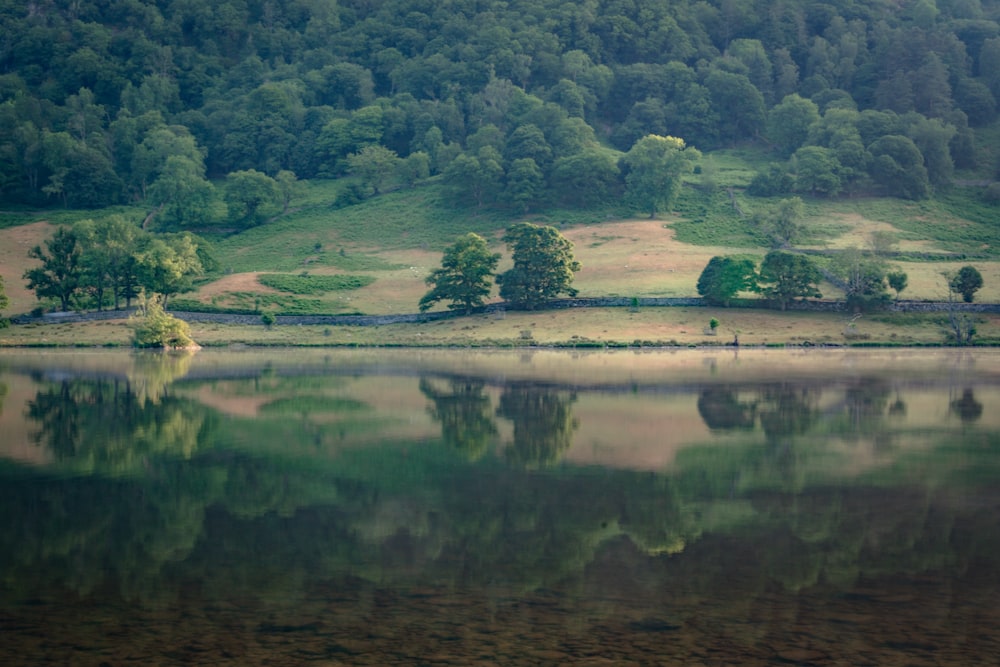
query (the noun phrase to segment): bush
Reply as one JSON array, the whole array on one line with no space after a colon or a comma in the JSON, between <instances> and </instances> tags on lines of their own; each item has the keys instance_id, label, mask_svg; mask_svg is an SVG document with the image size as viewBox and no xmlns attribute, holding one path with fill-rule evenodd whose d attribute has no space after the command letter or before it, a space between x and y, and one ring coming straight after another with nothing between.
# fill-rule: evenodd
<instances>
[{"instance_id":1,"label":"bush","mask_svg":"<svg viewBox=\"0 0 1000 667\"><path fill-rule=\"evenodd\" d=\"M133 330L133 346L140 348L180 348L191 347L196 345L190 336L190 328L187 323L165 312L159 301L151 298L147 303L140 307L139 313L131 317L129 322Z\"/></svg>"}]
</instances>

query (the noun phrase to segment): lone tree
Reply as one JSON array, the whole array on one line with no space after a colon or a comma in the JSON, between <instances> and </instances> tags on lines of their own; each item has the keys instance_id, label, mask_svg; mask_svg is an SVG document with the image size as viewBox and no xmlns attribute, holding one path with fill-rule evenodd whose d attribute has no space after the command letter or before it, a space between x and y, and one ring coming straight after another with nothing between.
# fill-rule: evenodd
<instances>
[{"instance_id":1,"label":"lone tree","mask_svg":"<svg viewBox=\"0 0 1000 667\"><path fill-rule=\"evenodd\" d=\"M822 298L822 294L818 291L818 285L822 278L820 271L808 257L781 251L772 251L766 255L761 266L759 278L764 296L778 304L781 310L785 310L789 302L798 297Z\"/></svg>"},{"instance_id":2,"label":"lone tree","mask_svg":"<svg viewBox=\"0 0 1000 667\"><path fill-rule=\"evenodd\" d=\"M500 288L500 296L516 308L532 310L547 300L562 294L575 296L578 291L570 287L575 273L582 267L573 257L573 244L552 226L540 226L525 222L516 224L508 229L503 238L513 256L514 267L496 277Z\"/></svg>"},{"instance_id":3,"label":"lone tree","mask_svg":"<svg viewBox=\"0 0 1000 667\"><path fill-rule=\"evenodd\" d=\"M963 267L954 275L949 279L949 288L953 293L961 295L964 302L969 303L973 301L975 292L979 290L983 285L983 278L979 271L973 266L968 265Z\"/></svg>"},{"instance_id":4,"label":"lone tree","mask_svg":"<svg viewBox=\"0 0 1000 667\"><path fill-rule=\"evenodd\" d=\"M887 268L885 262L878 258L862 252L856 248L848 248L835 259L830 268L835 279L840 281L848 308L854 312L883 308L890 297L886 292L886 278Z\"/></svg>"},{"instance_id":5,"label":"lone tree","mask_svg":"<svg viewBox=\"0 0 1000 667\"><path fill-rule=\"evenodd\" d=\"M435 269L426 279L426 283L433 287L419 300L419 310L424 312L440 301L450 301L449 309L468 311L475 307L481 306L489 294L492 286L492 277L500 258L500 253L490 253L485 239L474 233L469 233L459 238L444 251L441 268Z\"/></svg>"},{"instance_id":6,"label":"lone tree","mask_svg":"<svg viewBox=\"0 0 1000 667\"><path fill-rule=\"evenodd\" d=\"M51 238L45 241L45 249L37 245L29 250L28 256L41 261L41 266L25 271L23 276L28 282L27 287L35 292L39 300L50 297L59 299L61 310L68 311L72 300L79 290L83 269L81 261L82 249L76 233L67 227L60 227Z\"/></svg>"},{"instance_id":7,"label":"lone tree","mask_svg":"<svg viewBox=\"0 0 1000 667\"><path fill-rule=\"evenodd\" d=\"M901 292L905 290L908 284L908 277L906 273L899 269L888 272L886 276L886 279L890 288L896 292L896 299L898 300Z\"/></svg>"},{"instance_id":8,"label":"lone tree","mask_svg":"<svg viewBox=\"0 0 1000 667\"><path fill-rule=\"evenodd\" d=\"M637 141L623 158L627 171L625 178L627 196L635 207L648 211L651 218L655 217L658 211L667 210L672 206L680 191L683 174L693 171L693 163L701 157L700 152L693 148L687 148L683 139L670 136L648 135Z\"/></svg>"},{"instance_id":9,"label":"lone tree","mask_svg":"<svg viewBox=\"0 0 1000 667\"><path fill-rule=\"evenodd\" d=\"M750 259L725 256L715 256L710 261L701 274L698 280L697 287L698 292L707 303L714 305L728 306L731 300L741 291L757 289L757 275L754 262Z\"/></svg>"}]
</instances>

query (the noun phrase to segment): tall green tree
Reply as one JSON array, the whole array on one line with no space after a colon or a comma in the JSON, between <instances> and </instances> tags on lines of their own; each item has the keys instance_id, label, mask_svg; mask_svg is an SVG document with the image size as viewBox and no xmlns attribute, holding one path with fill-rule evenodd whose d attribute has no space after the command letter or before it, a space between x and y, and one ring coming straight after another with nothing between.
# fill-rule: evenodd
<instances>
[{"instance_id":1,"label":"tall green tree","mask_svg":"<svg viewBox=\"0 0 1000 667\"><path fill-rule=\"evenodd\" d=\"M204 165L197 161L183 155L171 155L167 159L160 174L147 190L147 200L154 208L148 218L160 228L169 228L197 226L211 222L214 217L214 206L217 201L216 191L211 182L206 179Z\"/></svg>"},{"instance_id":2,"label":"tall green tree","mask_svg":"<svg viewBox=\"0 0 1000 667\"><path fill-rule=\"evenodd\" d=\"M873 157L869 172L873 180L885 187L889 195L912 199L923 199L929 196L931 190L929 177L923 156L918 148L910 138L899 135L888 135L880 138L871 144L869 150Z\"/></svg>"},{"instance_id":3,"label":"tall green tree","mask_svg":"<svg viewBox=\"0 0 1000 667\"><path fill-rule=\"evenodd\" d=\"M898 300L901 293L907 286L908 282L908 277L906 273L899 269L887 272L886 279L889 287L896 292L896 299Z\"/></svg>"},{"instance_id":4,"label":"tall green tree","mask_svg":"<svg viewBox=\"0 0 1000 667\"><path fill-rule=\"evenodd\" d=\"M85 220L74 226L82 247L83 285L92 293L94 302L99 311L106 304L106 293L109 292L114 309L118 310L123 299L129 306L137 291L136 255L148 235L136 225L118 214L97 221Z\"/></svg>"},{"instance_id":5,"label":"tall green tree","mask_svg":"<svg viewBox=\"0 0 1000 667\"><path fill-rule=\"evenodd\" d=\"M785 310L789 302L800 297L822 298L817 286L822 281L822 275L814 263L807 256L772 250L765 257L762 263L759 276L759 283L764 296L778 304L781 310Z\"/></svg>"},{"instance_id":6,"label":"tall green tree","mask_svg":"<svg viewBox=\"0 0 1000 667\"><path fill-rule=\"evenodd\" d=\"M832 275L839 281L849 308L855 311L881 308L889 298L886 290L886 281L887 265L879 258L863 252L856 248L848 248L835 258L830 267Z\"/></svg>"},{"instance_id":7,"label":"tall green tree","mask_svg":"<svg viewBox=\"0 0 1000 667\"><path fill-rule=\"evenodd\" d=\"M74 298L80 290L83 271L82 261L82 249L77 234L69 227L60 227L53 236L44 242L45 248L37 245L29 250L28 256L41 262L41 265L25 271L23 276L28 282L27 287L35 292L38 299L55 298L59 300L61 310L65 312L69 310Z\"/></svg>"},{"instance_id":8,"label":"tall green tree","mask_svg":"<svg viewBox=\"0 0 1000 667\"><path fill-rule=\"evenodd\" d=\"M512 162L507 172L506 194L511 203L525 213L529 210L531 204L538 200L544 186L544 176L541 169L532 158L519 158Z\"/></svg>"},{"instance_id":9,"label":"tall green tree","mask_svg":"<svg viewBox=\"0 0 1000 667\"><path fill-rule=\"evenodd\" d=\"M608 201L620 195L621 189L621 173L616 161L609 152L593 149L589 149L576 154L557 159L554 164L550 180L551 191L563 204L575 207L584 208Z\"/></svg>"},{"instance_id":10,"label":"tall green tree","mask_svg":"<svg viewBox=\"0 0 1000 667\"><path fill-rule=\"evenodd\" d=\"M949 279L949 288L951 292L961 295L964 302L969 303L973 301L975 293L984 285L982 274L975 267L968 265L963 267Z\"/></svg>"},{"instance_id":11,"label":"tall green tree","mask_svg":"<svg viewBox=\"0 0 1000 667\"><path fill-rule=\"evenodd\" d=\"M819 110L817 105L811 100L803 98L797 94L787 95L778 105L771 109L767 119L767 137L775 146L780 154L786 157L790 156L799 148L805 144L809 136L809 127L820 120Z\"/></svg>"},{"instance_id":12,"label":"tall green tree","mask_svg":"<svg viewBox=\"0 0 1000 667\"><path fill-rule=\"evenodd\" d=\"M796 190L816 195L835 195L841 190L842 184L840 175L841 165L835 154L830 149L818 146L806 146L797 150L792 158L792 164L795 177L795 186Z\"/></svg>"},{"instance_id":13,"label":"tall green tree","mask_svg":"<svg viewBox=\"0 0 1000 667\"><path fill-rule=\"evenodd\" d=\"M182 233L151 238L138 255L143 287L151 294L160 295L161 304L166 310L170 296L193 290L193 278L202 274L204 268L199 254L198 239L191 234Z\"/></svg>"},{"instance_id":14,"label":"tall green tree","mask_svg":"<svg viewBox=\"0 0 1000 667\"><path fill-rule=\"evenodd\" d=\"M454 202L465 205L472 204L479 208L496 201L502 192L505 173L501 163L502 159L499 153L494 148L487 146L480 150L477 157L463 153L450 162L443 174L443 180L446 191Z\"/></svg>"},{"instance_id":15,"label":"tall green tree","mask_svg":"<svg viewBox=\"0 0 1000 667\"><path fill-rule=\"evenodd\" d=\"M578 291L571 287L575 272L581 270L581 264L574 259L572 243L553 227L523 222L510 227L502 238L512 252L513 268L496 277L500 287L500 296L516 308L531 310L562 294L575 296Z\"/></svg>"},{"instance_id":16,"label":"tall green tree","mask_svg":"<svg viewBox=\"0 0 1000 667\"><path fill-rule=\"evenodd\" d=\"M425 282L433 288L420 299L419 310L424 312L440 301L450 301L449 309L468 311L483 304L490 292L492 285L492 278L500 258L500 253L490 253L486 240L474 233L468 233L460 238L445 250L441 267L431 272Z\"/></svg>"},{"instance_id":17,"label":"tall green tree","mask_svg":"<svg viewBox=\"0 0 1000 667\"><path fill-rule=\"evenodd\" d=\"M389 178L394 175L399 167L401 160L395 152L381 145L373 144L362 147L357 153L352 153L347 157L348 171L362 181L364 187L371 188L375 195L378 195Z\"/></svg>"},{"instance_id":18,"label":"tall green tree","mask_svg":"<svg viewBox=\"0 0 1000 667\"><path fill-rule=\"evenodd\" d=\"M714 256L705 267L699 277L697 284L697 291L708 304L728 307L732 299L741 291L750 291L757 288L757 275L755 263L751 259L726 256Z\"/></svg>"},{"instance_id":19,"label":"tall green tree","mask_svg":"<svg viewBox=\"0 0 1000 667\"><path fill-rule=\"evenodd\" d=\"M651 218L655 217L658 211L668 210L674 203L680 191L683 175L692 171L694 163L702 156L697 149L686 147L683 139L669 136L647 135L635 143L622 160L628 168L625 178L626 186L626 195L635 207L648 211Z\"/></svg>"},{"instance_id":20,"label":"tall green tree","mask_svg":"<svg viewBox=\"0 0 1000 667\"><path fill-rule=\"evenodd\" d=\"M232 172L227 176L223 194L229 213L230 220L244 227L259 225L267 216L278 212L283 199L280 187L274 179L254 169Z\"/></svg>"}]
</instances>

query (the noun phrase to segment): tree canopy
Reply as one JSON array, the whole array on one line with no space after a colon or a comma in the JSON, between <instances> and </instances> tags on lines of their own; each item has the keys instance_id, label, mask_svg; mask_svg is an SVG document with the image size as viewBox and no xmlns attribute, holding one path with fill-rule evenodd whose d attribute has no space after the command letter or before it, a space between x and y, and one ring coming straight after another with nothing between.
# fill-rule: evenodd
<instances>
[{"instance_id":1,"label":"tree canopy","mask_svg":"<svg viewBox=\"0 0 1000 667\"><path fill-rule=\"evenodd\" d=\"M795 298L804 297L818 298L822 297L817 285L822 281L822 275L814 263L807 256L779 251L771 251L765 257L760 268L759 283L761 290L765 297L775 301L783 311L789 302Z\"/></svg>"},{"instance_id":2,"label":"tree canopy","mask_svg":"<svg viewBox=\"0 0 1000 667\"><path fill-rule=\"evenodd\" d=\"M959 269L957 273L953 275L949 281L949 288L953 293L961 295L964 302L969 303L973 301L975 293L982 287L984 283L981 273L974 266L968 265Z\"/></svg>"},{"instance_id":3,"label":"tree canopy","mask_svg":"<svg viewBox=\"0 0 1000 667\"><path fill-rule=\"evenodd\" d=\"M726 256L714 256L700 274L697 284L697 292L710 304L715 305L728 306L732 300L739 292L754 290L757 285L757 274L755 264L752 259Z\"/></svg>"},{"instance_id":4,"label":"tree canopy","mask_svg":"<svg viewBox=\"0 0 1000 667\"><path fill-rule=\"evenodd\" d=\"M658 211L668 210L675 201L680 191L683 175L692 171L694 164L700 157L700 152L695 149L686 147L683 139L669 136L647 135L638 141L622 159L628 169L625 179L626 183L626 194L634 206L650 213L650 217L654 217Z\"/></svg>"},{"instance_id":5,"label":"tree canopy","mask_svg":"<svg viewBox=\"0 0 1000 667\"><path fill-rule=\"evenodd\" d=\"M453 310L468 310L482 305L491 291L493 274L500 259L500 253L490 253L486 240L472 232L461 237L445 250L441 267L432 271L425 282L433 288L420 299L419 306L422 313L441 301L450 301L449 308Z\"/></svg>"},{"instance_id":6,"label":"tree canopy","mask_svg":"<svg viewBox=\"0 0 1000 667\"><path fill-rule=\"evenodd\" d=\"M831 152L801 154L795 165L808 176L798 189L830 195L875 181L897 196L922 197L920 165L935 188L950 180L952 164L975 164L976 130L996 120L1000 83L1000 23L995 2L922 2L907 8L872 0L834 4L638 0L570 5L560 0L520 0L431 5L413 0L259 3L219 0L208 13L198 3L140 0L81 1L46 5L15 0L0 7L0 29L8 38L0 60L0 200L6 203L90 207L142 200L169 228L197 225L212 217L207 182L252 169L273 178L285 170L305 179L345 175L351 160L376 146L404 160L417 151L427 153L431 175L444 173L458 154L479 161L503 187L516 175L508 198L485 192L474 178L466 205L523 208L538 188L565 201L577 201L565 175L552 180L560 161L609 144L624 152L648 134L678 137L702 151L749 142L771 142L782 161L808 147ZM473 136L493 125L500 144L487 165ZM919 163L909 146L870 146L884 136L906 137L923 156ZM382 186L377 171L366 172L374 190ZM539 179L523 160L532 160L543 177Z\"/></svg>"},{"instance_id":7,"label":"tree canopy","mask_svg":"<svg viewBox=\"0 0 1000 667\"><path fill-rule=\"evenodd\" d=\"M510 227L502 238L512 253L513 267L496 278L500 288L500 296L516 308L531 310L548 300L563 294L574 296L578 293L571 286L575 273L581 269L580 263L574 259L572 243L553 227L523 222Z\"/></svg>"}]
</instances>

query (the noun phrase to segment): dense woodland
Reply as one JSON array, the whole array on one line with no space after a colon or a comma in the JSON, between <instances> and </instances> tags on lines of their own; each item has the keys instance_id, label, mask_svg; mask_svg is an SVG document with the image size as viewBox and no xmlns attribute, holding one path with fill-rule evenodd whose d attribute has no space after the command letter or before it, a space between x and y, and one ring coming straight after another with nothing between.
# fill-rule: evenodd
<instances>
[{"instance_id":1,"label":"dense woodland","mask_svg":"<svg viewBox=\"0 0 1000 667\"><path fill-rule=\"evenodd\" d=\"M920 199L949 184L956 168L985 166L976 151L976 130L994 122L1000 93L1000 3L996 0L816 0L579 0L385 0L229 0L212 4L187 0L5 0L0 6L0 200L6 205L93 207L136 202L149 211L148 230L196 229L216 221L254 225L287 207L296 179L355 176L342 204L439 175L458 206L527 209L541 200L583 208L627 194L629 163L623 156L646 135L673 136L700 152L750 143L770 150L774 161L751 182L753 194L801 193L825 196L862 192Z\"/></svg>"}]
</instances>

